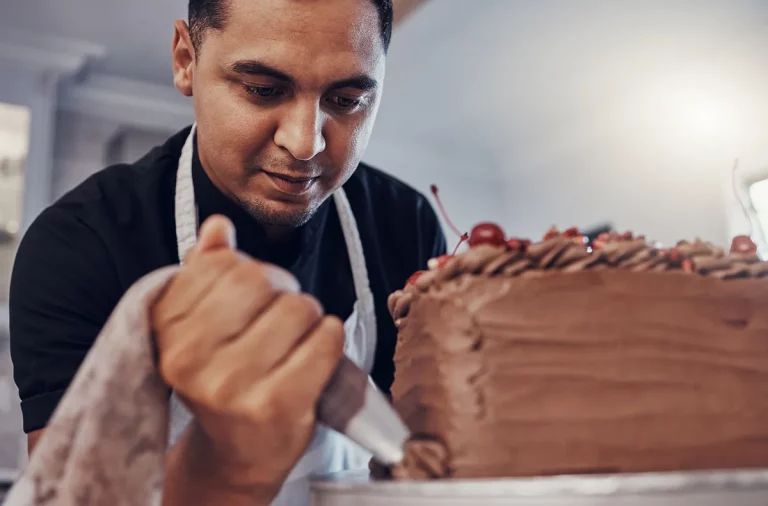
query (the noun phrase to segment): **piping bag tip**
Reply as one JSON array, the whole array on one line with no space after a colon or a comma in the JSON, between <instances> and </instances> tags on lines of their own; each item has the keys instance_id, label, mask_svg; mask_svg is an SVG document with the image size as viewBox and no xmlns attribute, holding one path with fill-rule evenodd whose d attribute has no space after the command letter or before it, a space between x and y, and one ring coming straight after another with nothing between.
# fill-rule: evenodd
<instances>
[{"instance_id":1,"label":"piping bag tip","mask_svg":"<svg viewBox=\"0 0 768 506\"><path fill-rule=\"evenodd\" d=\"M317 408L318 421L343 434L372 453L375 460L384 465L395 465L404 459L404 447L410 436L410 432L400 417L386 398L369 379L368 375L345 356L341 360L319 400Z\"/></svg>"}]
</instances>

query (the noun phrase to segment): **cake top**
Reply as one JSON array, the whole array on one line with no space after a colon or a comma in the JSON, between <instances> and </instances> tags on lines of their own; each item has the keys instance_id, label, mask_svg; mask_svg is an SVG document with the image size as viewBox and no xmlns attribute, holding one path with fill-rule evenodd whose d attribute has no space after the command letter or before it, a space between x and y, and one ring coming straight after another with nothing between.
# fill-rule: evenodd
<instances>
[{"instance_id":1,"label":"cake top","mask_svg":"<svg viewBox=\"0 0 768 506\"><path fill-rule=\"evenodd\" d=\"M429 270L416 272L408 281L405 288L392 294L389 301L390 312L396 320L404 315L414 293L428 290L433 284L447 281L463 274L530 277L556 271L565 273L582 271L615 269L639 272L678 272L712 277L725 280L740 278L760 278L768 276L768 263L760 260L754 243L748 236L739 236L734 239L729 253L711 243L700 240L682 241L672 248L662 248L649 242L644 236L635 236L631 233L603 233L591 242L576 228L560 231L553 227L538 242L517 238L507 238L500 226L490 223L481 223L461 239L469 241L469 250L458 254L446 255L429 261Z\"/></svg>"},{"instance_id":2,"label":"cake top","mask_svg":"<svg viewBox=\"0 0 768 506\"><path fill-rule=\"evenodd\" d=\"M679 272L708 276L724 280L739 278L759 278L768 276L768 262L762 262L757 254L757 246L748 235L735 236L728 253L714 244L697 239L693 241L681 241L671 248L663 248L629 232L621 233L615 232L603 233L591 241L575 226L562 232L553 226L539 242L508 236L499 225L489 222L477 224L469 234L460 232L450 219L440 199L437 186L431 185L431 191L448 226L461 238L454 253L429 260L428 271L418 271L409 278L404 289L396 291L389 298L390 311L396 320L404 315L402 309L406 312L414 293L427 290L433 284L450 280L462 274L471 274L493 276L535 276L554 271L567 272L615 269L639 272ZM456 254L463 242L468 242L469 248L465 253Z\"/></svg>"}]
</instances>

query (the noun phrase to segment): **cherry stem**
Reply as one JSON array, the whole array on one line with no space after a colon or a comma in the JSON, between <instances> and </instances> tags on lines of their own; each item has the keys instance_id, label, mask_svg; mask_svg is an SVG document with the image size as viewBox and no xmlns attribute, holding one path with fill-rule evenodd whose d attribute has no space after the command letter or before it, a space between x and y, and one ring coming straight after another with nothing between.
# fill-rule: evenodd
<instances>
[{"instance_id":1,"label":"cherry stem","mask_svg":"<svg viewBox=\"0 0 768 506\"><path fill-rule=\"evenodd\" d=\"M466 233L462 233L453 223L450 219L443 205L438 193L438 187L433 184L430 188L435 198L441 213L444 219L448 225L456 235L462 238L462 240L459 245L463 242L469 238L463 239Z\"/></svg>"},{"instance_id":2,"label":"cherry stem","mask_svg":"<svg viewBox=\"0 0 768 506\"><path fill-rule=\"evenodd\" d=\"M739 161L737 157L734 163L732 170L732 185L735 197L740 206L748 225L748 237L752 238L753 232L753 227L752 220L746 205L742 196L739 191L739 187L737 175L739 165Z\"/></svg>"},{"instance_id":3,"label":"cherry stem","mask_svg":"<svg viewBox=\"0 0 768 506\"><path fill-rule=\"evenodd\" d=\"M452 256L455 256L458 251L459 248L464 242L469 240L469 234L465 233L461 235L460 240L453 251Z\"/></svg>"}]
</instances>

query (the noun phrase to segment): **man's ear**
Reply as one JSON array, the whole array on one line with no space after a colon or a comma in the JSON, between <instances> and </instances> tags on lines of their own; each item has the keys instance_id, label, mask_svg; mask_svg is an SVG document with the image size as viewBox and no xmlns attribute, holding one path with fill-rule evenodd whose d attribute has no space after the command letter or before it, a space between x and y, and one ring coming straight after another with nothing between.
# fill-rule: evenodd
<instances>
[{"instance_id":1,"label":"man's ear","mask_svg":"<svg viewBox=\"0 0 768 506\"><path fill-rule=\"evenodd\" d=\"M182 20L177 20L174 24L174 35L172 51L173 63L174 85L182 94L189 97L193 95L193 79L195 63L195 50L192 44L188 26L186 22Z\"/></svg>"}]
</instances>

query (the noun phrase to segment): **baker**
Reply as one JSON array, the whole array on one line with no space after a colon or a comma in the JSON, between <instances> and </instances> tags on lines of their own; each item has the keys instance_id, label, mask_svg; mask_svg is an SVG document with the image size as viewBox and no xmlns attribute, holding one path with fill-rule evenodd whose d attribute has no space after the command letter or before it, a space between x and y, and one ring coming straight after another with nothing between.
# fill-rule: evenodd
<instances>
[{"instance_id":1,"label":"baker","mask_svg":"<svg viewBox=\"0 0 768 506\"><path fill-rule=\"evenodd\" d=\"M93 342L122 295L140 277L160 267L183 262L183 268L152 311L161 372L173 390L171 440L165 476L165 504L306 504L308 476L366 466L367 454L340 435L314 424L314 404L342 351L367 372L385 393L392 383L396 331L386 308L386 297L446 248L438 220L426 199L407 185L361 162L380 103L392 20L390 0L189 0L189 24L177 20L173 45L173 70L176 89L193 99L196 122L132 165L112 166L94 175L43 212L24 235L13 270L10 303L11 350L30 452L45 430L45 426Z\"/></svg>"}]
</instances>

